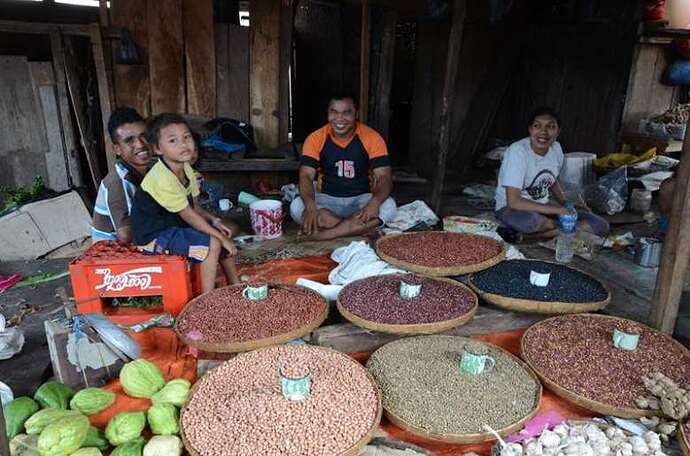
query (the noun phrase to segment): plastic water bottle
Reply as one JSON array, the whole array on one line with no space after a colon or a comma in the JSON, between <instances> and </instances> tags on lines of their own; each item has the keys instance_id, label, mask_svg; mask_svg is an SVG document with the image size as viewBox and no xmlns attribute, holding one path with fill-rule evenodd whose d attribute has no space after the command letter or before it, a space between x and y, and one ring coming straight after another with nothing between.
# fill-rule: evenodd
<instances>
[{"instance_id":1,"label":"plastic water bottle","mask_svg":"<svg viewBox=\"0 0 690 456\"><path fill-rule=\"evenodd\" d=\"M577 213L573 204L569 202L566 207L570 213L559 216L559 234L556 243L555 260L560 263L568 263L572 260L574 253L574 242L576 230L577 218Z\"/></svg>"}]
</instances>

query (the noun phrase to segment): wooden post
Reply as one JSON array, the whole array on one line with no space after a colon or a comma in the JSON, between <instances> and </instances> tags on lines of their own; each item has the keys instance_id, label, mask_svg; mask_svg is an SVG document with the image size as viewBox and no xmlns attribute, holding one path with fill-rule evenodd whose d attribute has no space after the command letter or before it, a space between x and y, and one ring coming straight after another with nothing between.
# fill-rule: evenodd
<instances>
[{"instance_id":1,"label":"wooden post","mask_svg":"<svg viewBox=\"0 0 690 456\"><path fill-rule=\"evenodd\" d=\"M250 84L250 120L255 129L256 141L259 148L273 148L278 146L279 138L280 97L279 93L280 33L280 15L282 3L274 0L252 0L250 4Z\"/></svg>"},{"instance_id":2,"label":"wooden post","mask_svg":"<svg viewBox=\"0 0 690 456\"><path fill-rule=\"evenodd\" d=\"M368 120L369 90L370 62L370 48L371 44L370 35L370 20L371 14L369 0L362 0L361 35L360 70L360 89L359 118L365 124Z\"/></svg>"},{"instance_id":3,"label":"wooden post","mask_svg":"<svg viewBox=\"0 0 690 456\"><path fill-rule=\"evenodd\" d=\"M293 0L282 0L281 5L280 17L279 84L279 104L280 108L279 131L279 143L284 144L288 142L290 126L290 67L292 59L292 45L294 18L294 4Z\"/></svg>"},{"instance_id":4,"label":"wooden post","mask_svg":"<svg viewBox=\"0 0 690 456\"><path fill-rule=\"evenodd\" d=\"M68 169L68 184L72 187L78 187L82 185L82 179L78 156L75 145L75 138L71 120L71 117L67 92L67 87L65 74L64 49L60 32L51 32L50 35L52 59L57 91L57 95L62 138L63 145L66 156L66 161Z\"/></svg>"},{"instance_id":5,"label":"wooden post","mask_svg":"<svg viewBox=\"0 0 690 456\"><path fill-rule=\"evenodd\" d=\"M450 128L452 118L450 109L453 104L455 93L456 79L462 43L464 23L466 12L466 0L454 0L453 5L452 20L446 64L440 119L440 124L437 151L437 167L433 184L432 197L432 205L435 212L440 215L440 209L446 169L446 159L448 155Z\"/></svg>"},{"instance_id":6,"label":"wooden post","mask_svg":"<svg viewBox=\"0 0 690 456\"><path fill-rule=\"evenodd\" d=\"M77 65L76 66L73 42L68 38L66 42L65 51L65 70L67 86L75 117L77 131L79 132L79 139L85 153L91 178L95 189L98 189L102 177L100 173L98 156L97 151L97 145L87 137L87 121L85 117L84 108L83 104L86 100L81 95ZM103 133L107 137L107 130Z\"/></svg>"},{"instance_id":7,"label":"wooden post","mask_svg":"<svg viewBox=\"0 0 690 456\"><path fill-rule=\"evenodd\" d=\"M108 134L107 123L112 110L109 81L106 69L106 63L100 26L97 24L91 24L91 39L92 51L97 77L99 100L101 112L105 150L108 168L109 171L114 165L116 158L111 141Z\"/></svg>"},{"instance_id":8,"label":"wooden post","mask_svg":"<svg viewBox=\"0 0 690 456\"><path fill-rule=\"evenodd\" d=\"M383 12L381 23L382 29L382 35L380 39L380 51L378 57L376 76L374 84L375 90L374 97L374 104L369 121L369 125L376 129L386 141L388 138L391 111L390 106L390 101L395 63L395 50L396 36L397 14L395 10Z\"/></svg>"},{"instance_id":9,"label":"wooden post","mask_svg":"<svg viewBox=\"0 0 690 456\"><path fill-rule=\"evenodd\" d=\"M679 165L675 175L675 189L669 227L664 241L661 261L657 276L650 319L653 326L668 334L672 334L675 328L681 296L684 288L690 257L690 120L688 126L684 141Z\"/></svg>"}]
</instances>

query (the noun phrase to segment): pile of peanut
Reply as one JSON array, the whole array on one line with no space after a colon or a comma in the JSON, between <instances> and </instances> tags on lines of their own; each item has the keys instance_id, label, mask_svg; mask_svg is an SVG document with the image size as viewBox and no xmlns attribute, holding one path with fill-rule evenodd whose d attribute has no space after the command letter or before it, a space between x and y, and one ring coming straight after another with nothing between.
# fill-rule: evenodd
<instances>
[{"instance_id":1,"label":"pile of peanut","mask_svg":"<svg viewBox=\"0 0 690 456\"><path fill-rule=\"evenodd\" d=\"M323 455L336 456L348 450L366 436L377 424L379 402L377 388L361 365L345 355L328 349L308 346L277 346L240 355L211 371L198 381L181 417L181 424L188 446L201 456L304 456ZM308 370L311 380L311 392L307 399L300 401L289 401L282 397L278 370L280 366L301 366Z\"/></svg>"}]
</instances>

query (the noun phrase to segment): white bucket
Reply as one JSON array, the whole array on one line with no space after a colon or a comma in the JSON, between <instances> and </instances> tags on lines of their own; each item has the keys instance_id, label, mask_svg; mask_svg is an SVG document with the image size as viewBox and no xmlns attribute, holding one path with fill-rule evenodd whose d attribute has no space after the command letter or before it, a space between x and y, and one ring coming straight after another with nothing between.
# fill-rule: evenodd
<instances>
[{"instance_id":1,"label":"white bucket","mask_svg":"<svg viewBox=\"0 0 690 456\"><path fill-rule=\"evenodd\" d=\"M595 176L593 166L593 160L596 159L596 155L592 153L582 152L574 152L572 153L564 154L564 164L559 177L559 182L564 190L576 191L582 191L586 186L595 182Z\"/></svg>"},{"instance_id":2,"label":"white bucket","mask_svg":"<svg viewBox=\"0 0 690 456\"><path fill-rule=\"evenodd\" d=\"M250 204L250 217L253 230L255 234L263 236L267 239L274 239L282 236L282 223L283 219L282 202L274 200L260 200Z\"/></svg>"}]
</instances>

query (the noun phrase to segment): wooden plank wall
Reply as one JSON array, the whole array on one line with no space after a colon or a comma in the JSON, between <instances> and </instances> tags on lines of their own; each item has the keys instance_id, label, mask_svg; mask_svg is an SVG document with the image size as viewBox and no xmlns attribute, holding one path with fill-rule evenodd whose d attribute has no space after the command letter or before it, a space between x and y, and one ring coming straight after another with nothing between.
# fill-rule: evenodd
<instances>
[{"instance_id":1,"label":"wooden plank wall","mask_svg":"<svg viewBox=\"0 0 690 456\"><path fill-rule=\"evenodd\" d=\"M256 142L259 147L277 147L279 140L279 114L280 110L279 75L280 49L280 15L281 3L274 0L252 0L250 16L251 20L250 35L250 120L254 128Z\"/></svg>"},{"instance_id":2,"label":"wooden plank wall","mask_svg":"<svg viewBox=\"0 0 690 456\"><path fill-rule=\"evenodd\" d=\"M0 185L21 186L30 186L35 176L39 175L49 182L46 164L46 155L52 156L49 152L45 131L43 116L41 110L39 94L35 92L29 65L25 56L0 56L0 122L0 160L3 164L3 171L0 175Z\"/></svg>"},{"instance_id":3,"label":"wooden plank wall","mask_svg":"<svg viewBox=\"0 0 690 456\"><path fill-rule=\"evenodd\" d=\"M669 44L639 43L635 46L633 65L631 69L622 124L623 131L636 133L641 119L652 114L662 113L678 100L682 91L681 87L664 85L662 81L667 67L675 58Z\"/></svg>"},{"instance_id":4,"label":"wooden plank wall","mask_svg":"<svg viewBox=\"0 0 690 456\"><path fill-rule=\"evenodd\" d=\"M187 112L192 115L210 118L216 117L216 53L213 45L215 41L213 9L213 0L183 0L184 49L186 61Z\"/></svg>"},{"instance_id":5,"label":"wooden plank wall","mask_svg":"<svg viewBox=\"0 0 690 456\"><path fill-rule=\"evenodd\" d=\"M561 142L567 152L589 151L601 154L614 150L616 134L619 130L634 41L634 24L585 22L578 24L530 24L530 33L516 71L504 76L511 81L488 133L488 137L515 140L526 135L526 121L531 111L539 105L550 105L559 110L562 118ZM448 36L448 27L441 24L418 23L415 83L410 133L410 165L423 177L431 178L435 159L431 146L438 133L441 79ZM460 131L469 113L468 109L481 83L487 76L493 56L501 50L501 35L476 18L466 26L453 118L453 131ZM455 159L448 162L449 169L462 170L466 165L465 160ZM543 52L543 45L547 42L559 52ZM450 145L460 157L459 144L454 143Z\"/></svg>"},{"instance_id":6,"label":"wooden plank wall","mask_svg":"<svg viewBox=\"0 0 690 456\"><path fill-rule=\"evenodd\" d=\"M152 114L167 112L185 113L187 104L185 90L183 29L182 10L182 0L172 0L156 1L148 0L147 5L147 19L149 27L149 39L148 43L150 83L151 87L151 106Z\"/></svg>"},{"instance_id":7,"label":"wooden plank wall","mask_svg":"<svg viewBox=\"0 0 690 456\"><path fill-rule=\"evenodd\" d=\"M222 117L227 117L247 122L249 121L249 28L231 24L216 24L215 33L216 57L217 105L217 116Z\"/></svg>"},{"instance_id":8,"label":"wooden plank wall","mask_svg":"<svg viewBox=\"0 0 690 456\"><path fill-rule=\"evenodd\" d=\"M147 117L150 113L150 87L148 65L148 38L147 9L141 0L113 0L111 7L111 19L114 26L127 27L135 43L138 56L138 62L120 63L115 56L114 73L116 104L130 106L136 109L142 116ZM118 48L113 51L117 54Z\"/></svg>"}]
</instances>

